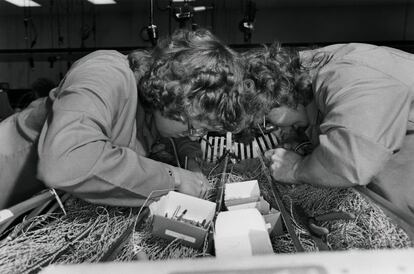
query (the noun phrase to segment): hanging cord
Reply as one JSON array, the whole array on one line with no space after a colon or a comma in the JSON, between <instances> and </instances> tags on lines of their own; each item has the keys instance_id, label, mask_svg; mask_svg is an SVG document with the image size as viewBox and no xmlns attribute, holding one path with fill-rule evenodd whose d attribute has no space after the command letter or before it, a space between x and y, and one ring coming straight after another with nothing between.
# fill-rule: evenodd
<instances>
[{"instance_id":1,"label":"hanging cord","mask_svg":"<svg viewBox=\"0 0 414 274\"><path fill-rule=\"evenodd\" d=\"M84 35L85 27L85 10L84 3L82 0L81 5L81 26L80 33L81 43L80 47L83 48L85 47L84 41L85 41Z\"/></svg>"},{"instance_id":2,"label":"hanging cord","mask_svg":"<svg viewBox=\"0 0 414 274\"><path fill-rule=\"evenodd\" d=\"M96 20L96 5L93 5L92 12L93 12L92 21L92 30L91 28L93 38L93 42L95 47L97 46L96 39L96 25L97 27Z\"/></svg>"},{"instance_id":3,"label":"hanging cord","mask_svg":"<svg viewBox=\"0 0 414 274\"><path fill-rule=\"evenodd\" d=\"M211 19L210 18L211 22L211 29L214 34L215 32L215 8L214 1L212 0L210 4L210 5L212 8L210 13Z\"/></svg>"},{"instance_id":4,"label":"hanging cord","mask_svg":"<svg viewBox=\"0 0 414 274\"><path fill-rule=\"evenodd\" d=\"M32 48L36 45L37 39L37 31L36 26L33 22L32 13L31 7L25 6L23 8L23 19L25 35L24 39L26 40L26 47L28 48Z\"/></svg>"},{"instance_id":5,"label":"hanging cord","mask_svg":"<svg viewBox=\"0 0 414 274\"><path fill-rule=\"evenodd\" d=\"M54 1L52 0L50 0L49 9L49 17L52 22L54 21L54 16L53 12L54 6ZM50 24L50 30L51 48L54 48L54 24Z\"/></svg>"},{"instance_id":6,"label":"hanging cord","mask_svg":"<svg viewBox=\"0 0 414 274\"><path fill-rule=\"evenodd\" d=\"M407 28L408 18L410 6L410 0L406 0L405 3L404 17L403 22L404 20L403 27L403 35L402 40L405 41L407 37Z\"/></svg>"},{"instance_id":7,"label":"hanging cord","mask_svg":"<svg viewBox=\"0 0 414 274\"><path fill-rule=\"evenodd\" d=\"M56 8L56 16L57 28L58 42L58 46L59 48L63 45L64 39L62 35L61 28L61 16L59 3L55 6Z\"/></svg>"},{"instance_id":8,"label":"hanging cord","mask_svg":"<svg viewBox=\"0 0 414 274\"><path fill-rule=\"evenodd\" d=\"M149 24L147 27L147 32L148 38L152 45L154 46L157 44L158 38L158 29L156 25L154 23L154 0L149 0L150 7L149 20Z\"/></svg>"},{"instance_id":9,"label":"hanging cord","mask_svg":"<svg viewBox=\"0 0 414 274\"><path fill-rule=\"evenodd\" d=\"M30 34L34 34L30 36L32 37L30 44L30 48L32 48L36 45L38 36L36 25L34 23L33 19L31 15L31 11L30 14L30 20L29 25L31 29L31 30Z\"/></svg>"},{"instance_id":10,"label":"hanging cord","mask_svg":"<svg viewBox=\"0 0 414 274\"><path fill-rule=\"evenodd\" d=\"M33 19L31 15L31 7L24 5L23 14L24 12L24 17L23 21L24 23L25 37L24 37L27 49L30 49L34 47L37 41L37 30L35 24L33 23ZM34 70L34 61L33 54L31 53L28 60L29 65L29 69L27 71L27 75L26 79L27 81L27 85L29 85L30 81L30 73L33 68Z\"/></svg>"},{"instance_id":11,"label":"hanging cord","mask_svg":"<svg viewBox=\"0 0 414 274\"><path fill-rule=\"evenodd\" d=\"M176 161L178 167L181 168L181 166L177 151L175 143L176 142L172 139L174 138L169 138L170 141L173 149L174 154Z\"/></svg>"},{"instance_id":12,"label":"hanging cord","mask_svg":"<svg viewBox=\"0 0 414 274\"><path fill-rule=\"evenodd\" d=\"M67 43L67 47L70 48L70 13L71 15L70 4L73 2L70 0L66 0L66 29Z\"/></svg>"},{"instance_id":13,"label":"hanging cord","mask_svg":"<svg viewBox=\"0 0 414 274\"><path fill-rule=\"evenodd\" d=\"M27 50L29 47L29 35L28 22L27 13L27 9L26 4L23 8L23 14L24 32L24 37L25 43ZM31 68L27 69L26 77L27 85L29 85L30 79L30 69ZM29 61L29 66L32 67L33 58L31 57L29 57L28 63Z\"/></svg>"},{"instance_id":14,"label":"hanging cord","mask_svg":"<svg viewBox=\"0 0 414 274\"><path fill-rule=\"evenodd\" d=\"M169 37L170 35L171 37L172 31L172 18L173 14L172 7L172 0L169 1L168 12L169 12L168 19Z\"/></svg>"},{"instance_id":15,"label":"hanging cord","mask_svg":"<svg viewBox=\"0 0 414 274\"><path fill-rule=\"evenodd\" d=\"M29 29L30 25L29 24L31 19L30 16L30 7L24 5L23 10L23 16L24 30L25 34L24 39L26 44L26 48L30 48L29 42L31 37L30 28Z\"/></svg>"}]
</instances>

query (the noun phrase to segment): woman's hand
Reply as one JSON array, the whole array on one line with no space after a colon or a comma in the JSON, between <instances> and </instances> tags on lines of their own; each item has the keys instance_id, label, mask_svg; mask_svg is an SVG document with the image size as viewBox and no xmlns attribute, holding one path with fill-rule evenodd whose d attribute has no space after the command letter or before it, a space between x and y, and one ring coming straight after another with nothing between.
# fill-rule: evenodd
<instances>
[{"instance_id":1,"label":"woman's hand","mask_svg":"<svg viewBox=\"0 0 414 274\"><path fill-rule=\"evenodd\" d=\"M295 177L295 173L299 163L303 158L302 156L292 151L281 148L277 148L272 150L266 151L265 156L270 162L270 168L272 177L276 180L285 183L290 183L294 184L299 183Z\"/></svg>"},{"instance_id":2,"label":"woman's hand","mask_svg":"<svg viewBox=\"0 0 414 274\"><path fill-rule=\"evenodd\" d=\"M206 177L200 172L194 172L179 168L174 169L174 176L177 176L176 181L178 183L176 186L176 191L193 196L197 197L204 198L210 189L210 185Z\"/></svg>"}]
</instances>

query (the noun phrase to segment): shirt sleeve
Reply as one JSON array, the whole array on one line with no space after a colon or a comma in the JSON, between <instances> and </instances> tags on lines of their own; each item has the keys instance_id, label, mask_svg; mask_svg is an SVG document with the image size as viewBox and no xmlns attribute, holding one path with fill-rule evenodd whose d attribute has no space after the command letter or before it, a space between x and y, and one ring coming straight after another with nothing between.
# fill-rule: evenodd
<instances>
[{"instance_id":1,"label":"shirt sleeve","mask_svg":"<svg viewBox=\"0 0 414 274\"><path fill-rule=\"evenodd\" d=\"M319 144L311 154L305 157L299 165L295 175L299 181L318 185L346 187L354 185L367 185L390 158L393 152L399 149L405 135L411 101L411 95L407 86L387 75L366 66L353 64L349 62L339 62L324 68L320 71L314 83L315 97L316 102L324 117L320 127Z\"/></svg>"},{"instance_id":2,"label":"shirt sleeve","mask_svg":"<svg viewBox=\"0 0 414 274\"><path fill-rule=\"evenodd\" d=\"M173 167L139 155L131 148L117 145L111 141L113 123L122 122L117 120L117 116L123 108L119 101L111 101L107 95L116 92L121 92L125 78L118 67L113 69L109 66L94 70L89 69L78 71L74 70L66 80L53 104L53 110L44 126L40 137L38 149L39 154L38 177L48 185L71 193L89 202L120 206L142 206L148 197L153 198L164 194L168 191L174 189Z\"/></svg>"}]
</instances>

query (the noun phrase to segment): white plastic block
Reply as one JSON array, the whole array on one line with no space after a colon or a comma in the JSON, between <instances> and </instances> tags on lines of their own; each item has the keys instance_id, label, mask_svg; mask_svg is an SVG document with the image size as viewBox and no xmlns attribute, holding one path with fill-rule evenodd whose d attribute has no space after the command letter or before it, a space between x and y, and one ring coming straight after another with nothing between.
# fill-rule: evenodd
<instances>
[{"instance_id":1,"label":"white plastic block","mask_svg":"<svg viewBox=\"0 0 414 274\"><path fill-rule=\"evenodd\" d=\"M251 202L255 202L259 201L260 197L260 191L259 186L257 180L252 180L250 181L246 181L226 184L225 187L224 199L226 206L229 206Z\"/></svg>"},{"instance_id":2,"label":"white plastic block","mask_svg":"<svg viewBox=\"0 0 414 274\"><path fill-rule=\"evenodd\" d=\"M241 210L220 212L216 219L214 239L215 243L216 258L239 257L267 254L273 254L273 251L266 225L262 216L257 209L243 209Z\"/></svg>"}]
</instances>

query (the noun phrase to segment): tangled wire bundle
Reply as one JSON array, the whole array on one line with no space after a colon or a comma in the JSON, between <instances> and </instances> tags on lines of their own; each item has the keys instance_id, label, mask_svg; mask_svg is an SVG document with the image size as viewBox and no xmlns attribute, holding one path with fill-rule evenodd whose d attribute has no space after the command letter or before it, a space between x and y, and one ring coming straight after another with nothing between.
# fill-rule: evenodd
<instances>
[{"instance_id":1,"label":"tangled wire bundle","mask_svg":"<svg viewBox=\"0 0 414 274\"><path fill-rule=\"evenodd\" d=\"M0 243L0 273L22 273L36 270L53 263L71 263L98 262L123 233L136 221L139 209L135 208L124 208L94 205L72 197L65 204L67 215L59 213L41 215L29 220L25 220L6 233ZM300 204L309 215L321 214L334 210L342 210L356 214L356 219L345 221L341 220L322 223L330 232L327 237L327 241L332 250L398 248L410 247L411 243L406 233L390 221L382 210L351 189L318 188L304 185L294 187L279 185L285 207L290 210L292 204ZM149 218L140 226L135 228L125 245L114 259L118 261L131 261L137 259L137 252L144 252L150 260L160 260L209 256L207 243L200 251L184 246L177 240L170 242L151 235L151 219ZM229 166L227 180L229 182L257 179L265 199L272 199L270 193L271 189L264 170L258 161L250 160ZM271 237L274 253L289 253L294 252L292 240L288 234ZM316 251L317 247L303 227L294 221L296 233L306 251ZM215 197L216 193L214 187L221 178L221 167L205 165L204 170L209 177L213 187L209 198Z\"/></svg>"}]
</instances>

